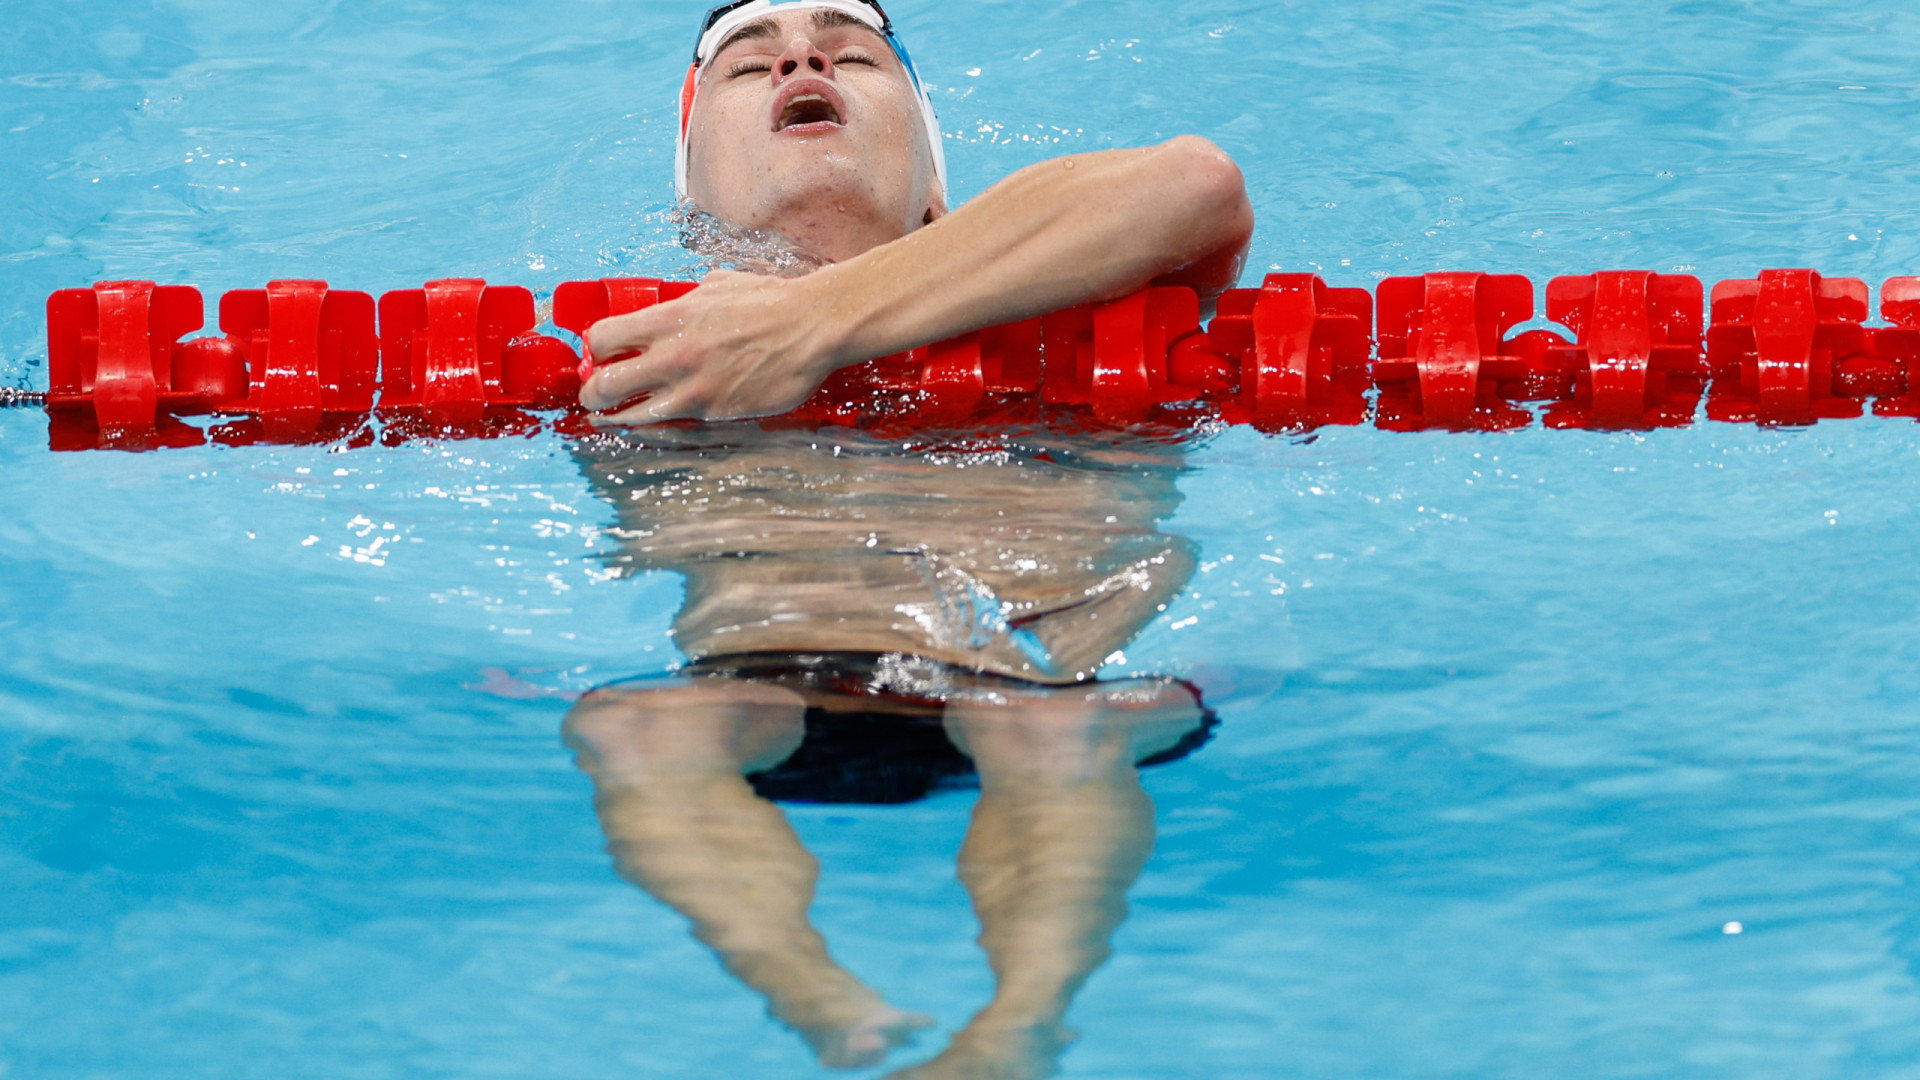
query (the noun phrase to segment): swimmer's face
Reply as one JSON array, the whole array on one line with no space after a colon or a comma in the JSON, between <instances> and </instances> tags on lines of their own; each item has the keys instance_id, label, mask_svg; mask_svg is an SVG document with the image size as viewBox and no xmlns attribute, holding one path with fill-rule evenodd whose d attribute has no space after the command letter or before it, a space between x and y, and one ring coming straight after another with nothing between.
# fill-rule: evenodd
<instances>
[{"instance_id":1,"label":"swimmer's face","mask_svg":"<svg viewBox=\"0 0 1920 1080\"><path fill-rule=\"evenodd\" d=\"M901 236L945 211L915 91L907 70L880 33L830 8L777 12L748 24L728 37L702 67L697 98L688 133L688 196L706 211L735 224L798 233L819 231L825 218L841 215L877 244ZM822 252L837 259L846 253Z\"/></svg>"}]
</instances>

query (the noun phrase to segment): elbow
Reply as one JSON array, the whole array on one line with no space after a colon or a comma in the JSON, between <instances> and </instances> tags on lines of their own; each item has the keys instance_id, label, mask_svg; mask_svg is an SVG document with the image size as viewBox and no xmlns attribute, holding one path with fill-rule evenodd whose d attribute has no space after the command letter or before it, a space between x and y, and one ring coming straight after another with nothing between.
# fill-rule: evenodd
<instances>
[{"instance_id":1,"label":"elbow","mask_svg":"<svg viewBox=\"0 0 1920 1080\"><path fill-rule=\"evenodd\" d=\"M1157 147L1159 213L1165 226L1158 249L1158 282L1191 287L1207 302L1235 284L1242 270L1254 229L1254 214L1241 171L1228 154L1206 139L1184 135Z\"/></svg>"},{"instance_id":2,"label":"elbow","mask_svg":"<svg viewBox=\"0 0 1920 1080\"><path fill-rule=\"evenodd\" d=\"M1173 197L1166 205L1179 207L1191 227L1189 232L1209 252L1245 242L1253 230L1253 213L1242 172L1230 156L1211 141L1197 136L1183 135L1160 146L1167 183L1166 193Z\"/></svg>"}]
</instances>

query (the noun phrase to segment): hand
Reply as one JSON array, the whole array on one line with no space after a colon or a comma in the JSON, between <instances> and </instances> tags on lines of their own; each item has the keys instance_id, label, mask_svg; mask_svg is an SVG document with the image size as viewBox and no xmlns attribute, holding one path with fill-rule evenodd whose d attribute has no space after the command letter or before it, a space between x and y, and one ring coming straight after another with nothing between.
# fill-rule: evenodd
<instances>
[{"instance_id":1,"label":"hand","mask_svg":"<svg viewBox=\"0 0 1920 1080\"><path fill-rule=\"evenodd\" d=\"M833 357L830 306L817 300L807 278L783 279L716 270L695 291L682 298L640 311L603 320L588 329L586 340L599 367L581 389L580 400L589 410L618 410L597 418L603 423L642 424L681 418L720 420L785 413L803 403L838 364Z\"/></svg>"}]
</instances>

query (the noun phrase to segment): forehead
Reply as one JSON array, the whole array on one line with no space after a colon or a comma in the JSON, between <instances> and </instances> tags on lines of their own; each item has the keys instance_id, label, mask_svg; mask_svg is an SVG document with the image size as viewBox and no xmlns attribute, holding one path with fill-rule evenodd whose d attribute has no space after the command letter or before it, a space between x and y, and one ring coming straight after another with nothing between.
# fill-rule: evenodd
<instances>
[{"instance_id":1,"label":"forehead","mask_svg":"<svg viewBox=\"0 0 1920 1080\"><path fill-rule=\"evenodd\" d=\"M817 43L838 43L854 38L876 43L884 42L883 36L867 24L841 11L829 8L775 11L746 23L732 31L718 44L708 62L730 51L782 49L797 36L809 36Z\"/></svg>"}]
</instances>

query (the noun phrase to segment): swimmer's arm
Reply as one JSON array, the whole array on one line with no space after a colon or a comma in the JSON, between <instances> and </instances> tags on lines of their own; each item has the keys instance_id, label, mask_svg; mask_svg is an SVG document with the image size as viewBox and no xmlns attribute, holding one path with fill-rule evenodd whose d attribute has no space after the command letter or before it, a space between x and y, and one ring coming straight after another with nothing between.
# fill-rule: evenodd
<instances>
[{"instance_id":1,"label":"swimmer's arm","mask_svg":"<svg viewBox=\"0 0 1920 1080\"><path fill-rule=\"evenodd\" d=\"M1241 173L1230 157L1206 140L1185 135L1158 146L1069 156L1015 172L948 216L908 236L803 279L830 300L842 351L864 360L998 323L1033 317L1074 305L1122 297L1150 283L1188 285L1209 302L1238 279L1255 221Z\"/></svg>"},{"instance_id":2,"label":"swimmer's arm","mask_svg":"<svg viewBox=\"0 0 1920 1080\"><path fill-rule=\"evenodd\" d=\"M805 277L785 280L716 273L690 298L596 326L588 336L597 357L645 354L601 369L582 390L581 401L591 409L610 409L643 393L651 396L610 419L637 424L678 417L722 418L780 413L801 403L833 370L991 325L1029 318L1078 304L1121 297L1152 282L1189 285L1208 300L1234 285L1255 223L1240 171L1228 156L1206 140L1188 136L1147 148L1076 155L1024 168L926 228Z\"/></svg>"}]
</instances>

